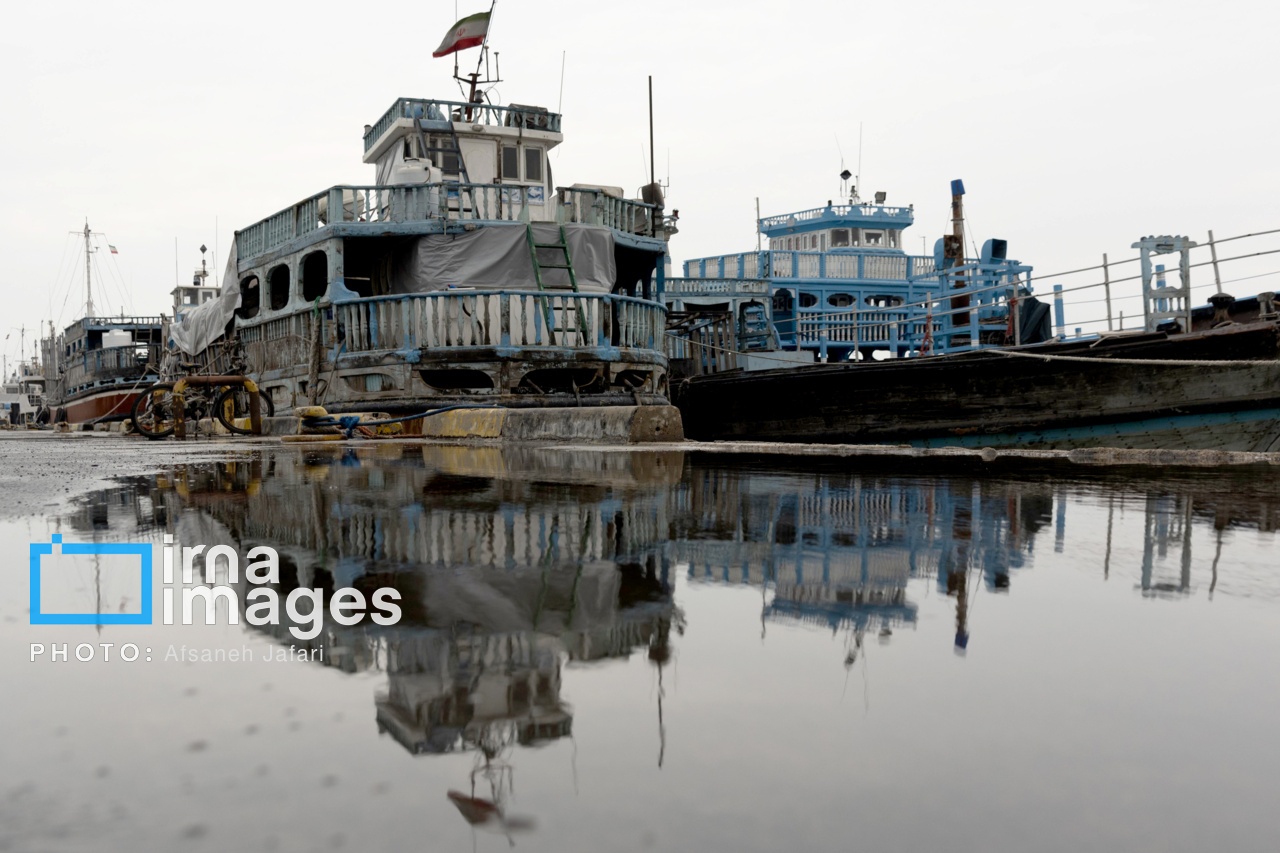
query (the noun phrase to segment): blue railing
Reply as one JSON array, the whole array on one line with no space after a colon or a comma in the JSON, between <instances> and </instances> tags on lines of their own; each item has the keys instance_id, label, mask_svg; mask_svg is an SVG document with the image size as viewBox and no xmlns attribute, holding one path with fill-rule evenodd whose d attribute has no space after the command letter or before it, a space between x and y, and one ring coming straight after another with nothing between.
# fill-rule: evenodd
<instances>
[{"instance_id":1,"label":"blue railing","mask_svg":"<svg viewBox=\"0 0 1280 853\"><path fill-rule=\"evenodd\" d=\"M367 153L391 126L399 120L420 118L427 122L442 122L455 121L473 125L521 127L560 133L561 116L536 107L520 106L500 106L434 99L400 98L364 134L364 149Z\"/></svg>"},{"instance_id":2,"label":"blue railing","mask_svg":"<svg viewBox=\"0 0 1280 853\"><path fill-rule=\"evenodd\" d=\"M759 226L762 231L793 226L815 221L832 220L865 219L869 223L896 224L904 227L913 223L914 219L913 209L909 207L886 207L882 205L866 204L856 205L832 205L759 219Z\"/></svg>"},{"instance_id":3,"label":"blue railing","mask_svg":"<svg viewBox=\"0 0 1280 853\"><path fill-rule=\"evenodd\" d=\"M236 233L238 258L241 264L334 223L368 224L372 228L389 223L491 221L547 221L548 206L543 188L512 185L447 182L427 184L394 186L333 186ZM552 221L598 225L641 236L655 235L655 206L635 200L616 198L592 189L558 188Z\"/></svg>"},{"instance_id":4,"label":"blue railing","mask_svg":"<svg viewBox=\"0 0 1280 853\"><path fill-rule=\"evenodd\" d=\"M766 250L762 251L710 257L686 261L684 265L685 277L695 279L755 278L907 281L926 277L936 282L936 259L932 256L915 256L893 253L872 253L781 251Z\"/></svg>"}]
</instances>

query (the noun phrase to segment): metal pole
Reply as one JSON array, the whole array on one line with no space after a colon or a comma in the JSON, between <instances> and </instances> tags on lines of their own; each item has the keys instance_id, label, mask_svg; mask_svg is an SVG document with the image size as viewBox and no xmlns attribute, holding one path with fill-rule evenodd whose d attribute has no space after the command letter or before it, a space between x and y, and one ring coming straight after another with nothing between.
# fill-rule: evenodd
<instances>
[{"instance_id":1,"label":"metal pole","mask_svg":"<svg viewBox=\"0 0 1280 853\"><path fill-rule=\"evenodd\" d=\"M1113 330L1111 289L1109 275L1108 256L1104 252L1103 257L1104 286L1107 316L1108 332Z\"/></svg>"},{"instance_id":2,"label":"metal pole","mask_svg":"<svg viewBox=\"0 0 1280 853\"><path fill-rule=\"evenodd\" d=\"M86 218L84 231L85 247L86 281L86 316L92 316L94 311L91 288L91 232Z\"/></svg>"},{"instance_id":3,"label":"metal pole","mask_svg":"<svg viewBox=\"0 0 1280 853\"><path fill-rule=\"evenodd\" d=\"M1221 293L1222 291L1218 258L1216 250L1216 245L1214 240L1213 231L1209 230L1208 232L1214 278L1216 288L1215 293ZM1188 299L1188 305L1190 300Z\"/></svg>"},{"instance_id":4,"label":"metal pole","mask_svg":"<svg viewBox=\"0 0 1280 853\"><path fill-rule=\"evenodd\" d=\"M648 81L649 130L650 152L650 183L655 184L654 141L653 99L652 76L649 74Z\"/></svg>"},{"instance_id":5,"label":"metal pole","mask_svg":"<svg viewBox=\"0 0 1280 853\"><path fill-rule=\"evenodd\" d=\"M1057 328L1057 333L1059 337L1065 337L1065 317L1063 301L1063 285L1059 284L1053 285L1054 299L1054 308L1055 324Z\"/></svg>"}]
</instances>

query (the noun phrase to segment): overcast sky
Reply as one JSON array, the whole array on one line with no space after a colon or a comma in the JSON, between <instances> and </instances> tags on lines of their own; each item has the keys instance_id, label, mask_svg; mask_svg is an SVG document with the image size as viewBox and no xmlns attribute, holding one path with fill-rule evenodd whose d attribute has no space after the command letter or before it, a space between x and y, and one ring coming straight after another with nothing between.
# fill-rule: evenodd
<instances>
[{"instance_id":1,"label":"overcast sky","mask_svg":"<svg viewBox=\"0 0 1280 853\"><path fill-rule=\"evenodd\" d=\"M1279 227L1280 170L1276 153L1280 86L1274 47L1280 10L1262 2L885 3L651 0L639 5L580 0L499 0L490 36L504 75L494 100L558 107L563 57L564 143L553 161L555 183L592 182L636 188L647 180L647 75L654 77L658 174L670 179L669 204L682 212L671 254L678 259L753 249L755 197L766 215L817 206L838 197L841 166L857 170L860 126L862 187L917 210L904 247L914 254L948 228L949 179L964 178L970 227L975 237L1004 236L1012 254L1047 273L1134 255L1128 244L1146 233L1185 233L1199 240ZM429 56L456 18L453 2L124 4L69 1L11 8L0 35L5 203L2 208L6 355L17 355L18 326L72 322L83 302L83 267L69 234L88 220L120 254L97 256L105 281L94 291L97 308L152 313L170 310L177 240L179 275L188 280L204 242L219 272L234 231L335 183L371 183L372 167L361 164L362 133L398 96L455 97L451 60ZM1238 296L1277 287L1273 277L1240 283ZM484 10L484 4L460 0L459 15Z\"/></svg>"}]
</instances>

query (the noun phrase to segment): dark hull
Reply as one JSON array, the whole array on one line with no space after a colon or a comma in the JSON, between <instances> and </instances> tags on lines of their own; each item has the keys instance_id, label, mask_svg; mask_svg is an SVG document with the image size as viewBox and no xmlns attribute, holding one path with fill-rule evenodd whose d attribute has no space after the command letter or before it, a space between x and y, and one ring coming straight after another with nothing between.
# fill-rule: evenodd
<instances>
[{"instance_id":1,"label":"dark hull","mask_svg":"<svg viewBox=\"0 0 1280 853\"><path fill-rule=\"evenodd\" d=\"M1274 323L1255 323L1171 337L1160 334L1115 338L1099 343L1060 343L1022 348L1016 352L1069 357L1045 360L988 351L871 363L817 365L749 373L730 373L695 377L680 384L677 401L688 437L703 440L749 440L985 447L1112 447L1265 451L1280 449L1280 330ZM1134 364L1132 360L1176 360L1181 364ZM1244 365L1218 362L1243 361L1262 362Z\"/></svg>"}]
</instances>

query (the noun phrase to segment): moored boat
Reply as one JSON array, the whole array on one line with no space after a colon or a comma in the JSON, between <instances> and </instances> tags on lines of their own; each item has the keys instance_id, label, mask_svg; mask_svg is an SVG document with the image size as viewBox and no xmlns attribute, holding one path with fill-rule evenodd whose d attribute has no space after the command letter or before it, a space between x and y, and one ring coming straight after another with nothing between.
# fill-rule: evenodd
<instances>
[{"instance_id":1,"label":"moored boat","mask_svg":"<svg viewBox=\"0 0 1280 853\"><path fill-rule=\"evenodd\" d=\"M237 232L220 300L192 311L189 321L175 325L174 340L185 353L197 354L233 320L253 378L279 411L320 404L332 412L414 412L464 403L517 407L667 405L667 360L662 344L666 313L656 294L670 226L656 184L643 188L643 198L628 198L620 188L602 184L556 185L547 155L562 141L561 116L543 107L490 102L486 87L497 79L454 73L465 88L464 99L399 98L364 132L363 159L376 173L370 185L330 187Z\"/></svg>"},{"instance_id":2,"label":"moored boat","mask_svg":"<svg viewBox=\"0 0 1280 853\"><path fill-rule=\"evenodd\" d=\"M101 316L94 310L90 258L96 250L92 243L93 233L86 222L83 232L86 263L85 276L86 299L85 316L68 326L60 334L43 339L41 360L45 371L46 400L54 421L82 427L127 419L138 396L156 378L166 323L164 316Z\"/></svg>"},{"instance_id":3,"label":"moored boat","mask_svg":"<svg viewBox=\"0 0 1280 853\"><path fill-rule=\"evenodd\" d=\"M987 240L976 261L965 258L961 183L953 185L953 233L938 242L934 258L908 258L873 252L831 251L835 228L848 229L850 215L870 216L878 244L901 245L887 235L911 221L904 211L865 206L833 207L761 220L772 251L749 255L691 262L666 297L675 311L701 302L712 337L688 319L671 347L686 372L675 393L687 435L695 439L982 447L1182 449L1270 452L1280 449L1280 335L1273 293L1238 301L1222 292L1216 249L1211 262L1218 291L1204 307L1192 308L1189 251L1197 245L1183 236L1146 237L1132 245L1140 251L1143 328L1066 336L1061 288L1055 284L1052 306L1034 299L1030 267L1007 259L1004 241ZM748 307L761 313L774 343L756 347L744 321ZM889 281L866 281L865 269L892 262L900 272ZM1159 255L1176 256L1179 282L1168 284ZM1112 326L1110 280L1103 268L1108 327ZM786 256L772 249L781 228ZM812 250L796 258L788 240Z\"/></svg>"}]
</instances>

